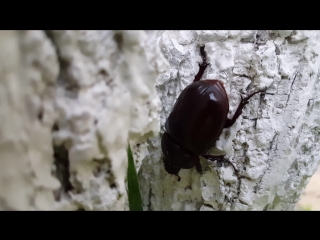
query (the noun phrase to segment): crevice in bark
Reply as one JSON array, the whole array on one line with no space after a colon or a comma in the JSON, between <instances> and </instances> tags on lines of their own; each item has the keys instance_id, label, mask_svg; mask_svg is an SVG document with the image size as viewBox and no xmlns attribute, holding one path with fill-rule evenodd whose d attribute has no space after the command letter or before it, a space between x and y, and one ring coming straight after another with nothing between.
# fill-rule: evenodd
<instances>
[{"instance_id":1,"label":"crevice in bark","mask_svg":"<svg viewBox=\"0 0 320 240\"><path fill-rule=\"evenodd\" d=\"M243 204L244 205L248 206L248 204L239 199L239 203Z\"/></svg>"},{"instance_id":2,"label":"crevice in bark","mask_svg":"<svg viewBox=\"0 0 320 240\"><path fill-rule=\"evenodd\" d=\"M263 209L263 211L266 211L270 209L271 204L267 204Z\"/></svg>"},{"instance_id":3,"label":"crevice in bark","mask_svg":"<svg viewBox=\"0 0 320 240\"><path fill-rule=\"evenodd\" d=\"M292 37L297 34L297 30L293 30L290 35L291 36L286 37L285 39L285 41L286 39L289 44L294 44L305 43L309 40L307 38L303 39L302 39L298 41L296 39L294 42Z\"/></svg>"},{"instance_id":4,"label":"crevice in bark","mask_svg":"<svg viewBox=\"0 0 320 240\"><path fill-rule=\"evenodd\" d=\"M269 161L271 160L267 161L267 167L265 171L263 173L257 180L257 182L253 188L254 189L254 193L258 193L262 188L261 187L262 182L265 175L268 171L270 168L270 167L271 162ZM270 143L270 146L268 150L268 154L269 158L272 150L273 150L274 144L274 143L278 143L277 142L278 136L280 134L276 133L275 134L273 138ZM276 149L277 144L275 146Z\"/></svg>"},{"instance_id":5,"label":"crevice in bark","mask_svg":"<svg viewBox=\"0 0 320 240\"><path fill-rule=\"evenodd\" d=\"M120 32L118 32L114 34L113 38L117 44L118 49L121 51L122 51L123 45L123 34Z\"/></svg>"},{"instance_id":6,"label":"crevice in bark","mask_svg":"<svg viewBox=\"0 0 320 240\"><path fill-rule=\"evenodd\" d=\"M266 104L265 98L266 92L261 92L259 95L259 104L258 109L261 110L261 108L264 108Z\"/></svg>"},{"instance_id":7,"label":"crevice in bark","mask_svg":"<svg viewBox=\"0 0 320 240\"><path fill-rule=\"evenodd\" d=\"M271 205L271 209L275 209L275 206L279 204L281 202L281 198L276 194L273 201Z\"/></svg>"},{"instance_id":8,"label":"crevice in bark","mask_svg":"<svg viewBox=\"0 0 320 240\"><path fill-rule=\"evenodd\" d=\"M257 127L257 122L258 118L252 118L254 119L250 119L254 122L253 127L255 130Z\"/></svg>"},{"instance_id":9,"label":"crevice in bark","mask_svg":"<svg viewBox=\"0 0 320 240\"><path fill-rule=\"evenodd\" d=\"M105 175L105 179L109 184L110 188L117 188L117 186L115 182L115 178L113 173L111 170L112 168L110 159L106 158L102 158L104 159L93 159L94 162L98 163L97 168L93 171L93 175L98 178L99 177L103 174Z\"/></svg>"},{"instance_id":10,"label":"crevice in bark","mask_svg":"<svg viewBox=\"0 0 320 240\"><path fill-rule=\"evenodd\" d=\"M245 142L242 144L243 148L243 152L244 150L243 154L244 160L243 169L245 172L248 164L249 166L249 161L247 160L249 160L247 156L247 153L249 146L247 142Z\"/></svg>"},{"instance_id":11,"label":"crevice in bark","mask_svg":"<svg viewBox=\"0 0 320 240\"><path fill-rule=\"evenodd\" d=\"M80 87L78 83L68 72L68 70L71 64L71 61L62 57L58 44L56 42L54 34L52 30L48 30L44 31L49 40L50 40L56 51L58 61L60 68L59 77L58 75L57 84L63 86L67 93L70 98L76 98L80 89Z\"/></svg>"},{"instance_id":12,"label":"crevice in bark","mask_svg":"<svg viewBox=\"0 0 320 240\"><path fill-rule=\"evenodd\" d=\"M237 183L238 183L236 188L237 190L237 194L236 192L237 198L234 198L240 201L239 198L241 191L241 184L242 178L245 178L242 176L241 175L238 179Z\"/></svg>"},{"instance_id":13,"label":"crevice in bark","mask_svg":"<svg viewBox=\"0 0 320 240\"><path fill-rule=\"evenodd\" d=\"M267 30L259 30L256 34L256 36L254 44L254 49L257 50L259 49L259 46L264 45L265 45L269 38L269 31Z\"/></svg>"},{"instance_id":14,"label":"crevice in bark","mask_svg":"<svg viewBox=\"0 0 320 240\"><path fill-rule=\"evenodd\" d=\"M203 203L203 205L210 208L214 210L216 210L212 205L207 203ZM201 208L201 207L200 206L200 208Z\"/></svg>"},{"instance_id":15,"label":"crevice in bark","mask_svg":"<svg viewBox=\"0 0 320 240\"><path fill-rule=\"evenodd\" d=\"M98 145L101 153L102 152L105 156L105 157L101 159L94 159L93 161L97 162L99 165L96 170L94 174L97 176L101 175L100 174L100 172L105 172L106 174L106 180L109 184L110 188L117 188L114 175L112 169L112 163L110 159L106 157L107 155L107 150L103 144L102 143L102 138L100 134L98 133L97 132ZM119 191L118 194L119 196Z\"/></svg>"},{"instance_id":16,"label":"crevice in bark","mask_svg":"<svg viewBox=\"0 0 320 240\"><path fill-rule=\"evenodd\" d=\"M277 136L278 136L278 133L276 133L270 143L270 146L268 156L273 147L273 145Z\"/></svg>"},{"instance_id":17,"label":"crevice in bark","mask_svg":"<svg viewBox=\"0 0 320 240\"><path fill-rule=\"evenodd\" d=\"M150 188L148 197L149 203L147 207L148 207L148 211L152 211L151 206L151 200L152 192L152 188Z\"/></svg>"},{"instance_id":18,"label":"crevice in bark","mask_svg":"<svg viewBox=\"0 0 320 240\"><path fill-rule=\"evenodd\" d=\"M281 50L280 49L276 44L275 47L275 53L276 55L280 55Z\"/></svg>"},{"instance_id":19,"label":"crevice in bark","mask_svg":"<svg viewBox=\"0 0 320 240\"><path fill-rule=\"evenodd\" d=\"M256 193L257 195L257 191L258 192L262 189L260 185L261 180L258 184L253 187L255 195ZM261 179L262 179L262 178L261 177Z\"/></svg>"},{"instance_id":20,"label":"crevice in bark","mask_svg":"<svg viewBox=\"0 0 320 240\"><path fill-rule=\"evenodd\" d=\"M54 163L56 167L55 175L60 182L61 184L61 188L54 193L56 201L60 200L62 192L67 193L73 189L73 187L70 181L70 177L69 160L68 151L65 146L61 145L62 146L54 146L53 144L54 156Z\"/></svg>"},{"instance_id":21,"label":"crevice in bark","mask_svg":"<svg viewBox=\"0 0 320 240\"><path fill-rule=\"evenodd\" d=\"M60 181L61 185L60 189L54 192L55 199L58 201L61 199L61 195L70 191L74 189L73 185L71 184L70 177L70 172L69 153L68 149L64 145L56 146L52 143L53 150L54 154L54 164L56 168L54 174L59 181ZM55 49L57 56L59 67L60 65L59 71L59 75L57 79L57 84L65 85L67 81L62 81L62 79L67 79L61 77L65 71L65 70L70 64L65 61L61 56L59 49L59 47L56 43L53 32L49 30L43 31L47 37L51 42L52 45ZM52 132L60 130L59 126L57 122L55 122L52 127ZM44 115L41 109L38 115L40 121Z\"/></svg>"},{"instance_id":22,"label":"crevice in bark","mask_svg":"<svg viewBox=\"0 0 320 240\"><path fill-rule=\"evenodd\" d=\"M39 111L37 116L40 122L42 122L43 116L43 109L41 106L41 109Z\"/></svg>"},{"instance_id":23,"label":"crevice in bark","mask_svg":"<svg viewBox=\"0 0 320 240\"><path fill-rule=\"evenodd\" d=\"M196 201L195 205L196 211L199 211L200 209L203 204L203 202L201 201Z\"/></svg>"},{"instance_id":24,"label":"crevice in bark","mask_svg":"<svg viewBox=\"0 0 320 240\"><path fill-rule=\"evenodd\" d=\"M299 72L299 71L298 69L295 75L291 84L290 89L288 95L288 97L284 108L286 111L286 108L290 99L291 94L294 82L295 82L297 75Z\"/></svg>"},{"instance_id":25,"label":"crevice in bark","mask_svg":"<svg viewBox=\"0 0 320 240\"><path fill-rule=\"evenodd\" d=\"M262 188L261 185L263 181L263 179L266 174L270 168L270 161L271 160L267 161L267 167L263 173L258 179L257 181L258 181L253 188L254 189L254 193L258 193Z\"/></svg>"}]
</instances>

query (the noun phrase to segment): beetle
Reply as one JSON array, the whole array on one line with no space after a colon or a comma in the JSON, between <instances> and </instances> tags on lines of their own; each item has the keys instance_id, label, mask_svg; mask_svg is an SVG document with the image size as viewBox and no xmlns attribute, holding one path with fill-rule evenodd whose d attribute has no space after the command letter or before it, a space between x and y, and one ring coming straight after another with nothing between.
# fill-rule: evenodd
<instances>
[{"instance_id":1,"label":"beetle","mask_svg":"<svg viewBox=\"0 0 320 240\"><path fill-rule=\"evenodd\" d=\"M212 161L225 161L232 165L236 172L238 171L230 161L224 158L224 155L220 156L216 156L205 154L211 147L213 147L221 134L223 129L231 127L242 113L242 109L255 94L265 91L267 89L256 91L244 98L241 95L241 101L238 106L236 111L231 119L227 117L229 110L229 102L227 93L222 82L214 79L200 80L206 68L209 64L206 57L205 46L200 46L200 53L203 61L199 66L199 70L192 83L183 90L176 101L172 110L165 124L165 131L161 140L161 146L164 156L163 160L165 169L169 174L176 175L179 182L181 178L178 174L181 169L189 169L195 167L198 172L202 174L202 168L200 164L200 156Z\"/></svg>"}]
</instances>

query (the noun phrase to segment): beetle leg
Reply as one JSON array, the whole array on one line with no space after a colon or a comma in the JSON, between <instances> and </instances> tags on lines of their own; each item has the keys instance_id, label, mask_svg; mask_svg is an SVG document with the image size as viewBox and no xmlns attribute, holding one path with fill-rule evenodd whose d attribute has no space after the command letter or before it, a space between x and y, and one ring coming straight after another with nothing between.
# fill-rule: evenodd
<instances>
[{"instance_id":1,"label":"beetle leg","mask_svg":"<svg viewBox=\"0 0 320 240\"><path fill-rule=\"evenodd\" d=\"M195 164L195 167L197 171L201 174L203 173L203 171L200 163L200 159L199 157Z\"/></svg>"},{"instance_id":2,"label":"beetle leg","mask_svg":"<svg viewBox=\"0 0 320 240\"><path fill-rule=\"evenodd\" d=\"M203 47L200 47L200 53L202 58L202 62L203 63L199 64L199 70L196 76L195 77L194 82L200 80L206 68L209 64L208 62L207 64L207 56L205 50L204 51L205 46L201 46Z\"/></svg>"},{"instance_id":3,"label":"beetle leg","mask_svg":"<svg viewBox=\"0 0 320 240\"><path fill-rule=\"evenodd\" d=\"M181 178L178 174L173 174L178 177L178 182L180 182Z\"/></svg>"},{"instance_id":4,"label":"beetle leg","mask_svg":"<svg viewBox=\"0 0 320 240\"><path fill-rule=\"evenodd\" d=\"M225 155L217 156L210 155L204 154L205 155L200 155L203 157L207 159L207 160L214 161L223 161L228 163L233 167L236 172L238 172L240 171L236 169L232 162L227 159L224 158Z\"/></svg>"},{"instance_id":5,"label":"beetle leg","mask_svg":"<svg viewBox=\"0 0 320 240\"><path fill-rule=\"evenodd\" d=\"M228 128L232 126L240 115L241 115L242 111L242 110L247 103L248 103L249 99L255 95L256 94L261 92L265 92L266 89L262 90L260 90L256 92L254 92L245 98L244 99L241 95L241 101L232 119L227 119L225 124L224 128Z\"/></svg>"}]
</instances>

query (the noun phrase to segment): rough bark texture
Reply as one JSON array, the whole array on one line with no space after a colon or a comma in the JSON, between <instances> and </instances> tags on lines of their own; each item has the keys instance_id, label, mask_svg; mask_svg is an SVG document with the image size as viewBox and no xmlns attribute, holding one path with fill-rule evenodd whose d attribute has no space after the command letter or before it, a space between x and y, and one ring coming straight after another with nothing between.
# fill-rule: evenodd
<instances>
[{"instance_id":1,"label":"rough bark texture","mask_svg":"<svg viewBox=\"0 0 320 240\"><path fill-rule=\"evenodd\" d=\"M232 116L240 100L240 92L247 93L268 87L266 94L257 95L251 100L234 126L224 131L216 144L209 152L215 154L225 153L227 158L233 162L240 171L238 177L230 165L219 167L216 162L200 159L205 172L201 175L194 169L180 171L181 182L174 176L169 175L163 168L160 135L148 141L148 153L144 159L139 173L145 210L290 210L294 208L302 191L317 168L320 158L319 152L320 146L319 137L320 131L319 60L320 44L319 31L167 31L162 33L159 41L162 52L170 64L169 70L160 76L156 88L162 104L161 117L161 135L164 131L164 123L180 93L193 79L198 70L198 64L201 60L199 52L199 44L205 44L210 64L202 79L219 79L224 82L230 100L230 116Z\"/></svg>"},{"instance_id":2,"label":"rough bark texture","mask_svg":"<svg viewBox=\"0 0 320 240\"><path fill-rule=\"evenodd\" d=\"M320 36L319 31L1 31L0 36L0 210L127 210L126 178L127 164L126 148L129 140L136 160L145 210L250 210L293 209L302 191L315 171L320 160L319 147L320 124L319 67ZM247 93L268 86L267 93L255 96L246 107L242 115L233 127L224 131L216 145L209 153L224 153L241 171L237 177L232 167L201 159L204 172L202 176L194 169L181 171L181 182L164 171L160 141L165 121L181 91L192 82L200 61L199 46L205 44L210 65L202 78L223 80L229 95L231 117L240 101L240 92Z\"/></svg>"},{"instance_id":3,"label":"rough bark texture","mask_svg":"<svg viewBox=\"0 0 320 240\"><path fill-rule=\"evenodd\" d=\"M63 209L96 210L119 210L128 209L125 182L127 170L127 150L128 138L132 144L145 140L159 130L159 99L156 94L155 88L156 72L149 64L148 58L154 58L158 48L155 39L145 47L154 37L147 32L139 31L1 31L0 35L0 206L1 210L59 210ZM154 49L146 55L148 47Z\"/></svg>"}]
</instances>

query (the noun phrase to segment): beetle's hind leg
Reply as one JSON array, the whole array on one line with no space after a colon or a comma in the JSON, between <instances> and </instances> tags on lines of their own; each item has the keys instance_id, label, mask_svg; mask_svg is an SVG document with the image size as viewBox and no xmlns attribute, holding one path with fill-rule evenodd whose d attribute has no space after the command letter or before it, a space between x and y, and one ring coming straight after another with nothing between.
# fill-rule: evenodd
<instances>
[{"instance_id":1,"label":"beetle's hind leg","mask_svg":"<svg viewBox=\"0 0 320 240\"><path fill-rule=\"evenodd\" d=\"M206 46L202 46L201 48L200 46L200 54L202 58L202 62L203 63L199 64L199 70L196 76L195 77L194 82L200 80L206 68L209 64L207 61L207 55L204 49L205 47Z\"/></svg>"},{"instance_id":2,"label":"beetle's hind leg","mask_svg":"<svg viewBox=\"0 0 320 240\"><path fill-rule=\"evenodd\" d=\"M232 118L233 119L227 119L225 124L224 128L228 128L232 126L240 115L241 115L242 111L242 110L244 107L248 102L250 98L254 96L254 95L258 93L265 92L266 90L267 89L262 89L264 90L261 90L254 92L248 96L244 98L241 95L241 100L240 104L239 104L237 109Z\"/></svg>"},{"instance_id":3,"label":"beetle's hind leg","mask_svg":"<svg viewBox=\"0 0 320 240\"><path fill-rule=\"evenodd\" d=\"M217 156L210 155L204 154L205 155L200 155L203 157L207 159L207 160L214 161L226 162L230 164L234 169L237 173L238 172L240 171L236 169L232 162L227 159L224 158L225 155Z\"/></svg>"}]
</instances>

